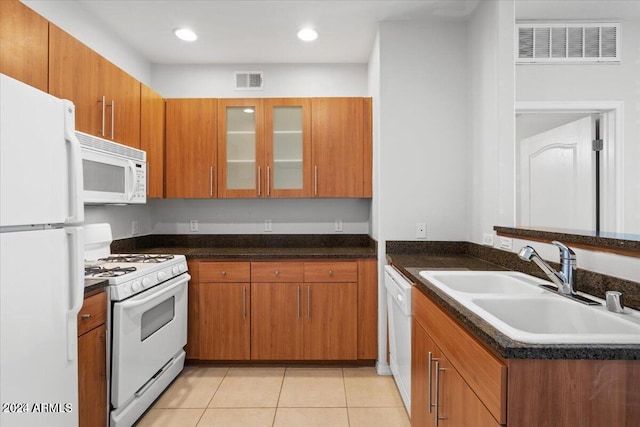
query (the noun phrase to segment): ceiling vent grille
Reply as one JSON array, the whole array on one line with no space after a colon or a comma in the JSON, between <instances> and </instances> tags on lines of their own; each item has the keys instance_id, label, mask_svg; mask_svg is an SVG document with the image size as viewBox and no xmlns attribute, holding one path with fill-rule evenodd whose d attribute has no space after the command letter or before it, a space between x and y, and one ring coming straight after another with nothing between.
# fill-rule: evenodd
<instances>
[{"instance_id":1,"label":"ceiling vent grille","mask_svg":"<svg viewBox=\"0 0 640 427\"><path fill-rule=\"evenodd\" d=\"M619 23L580 23L538 22L534 23L520 22L515 24L517 33L516 63L569 63L584 62L589 63L612 62L620 62L619 49L620 44L619 35Z\"/></svg>"},{"instance_id":2,"label":"ceiling vent grille","mask_svg":"<svg viewBox=\"0 0 640 427\"><path fill-rule=\"evenodd\" d=\"M235 71L234 74L234 82L236 90L263 90L263 71Z\"/></svg>"}]
</instances>

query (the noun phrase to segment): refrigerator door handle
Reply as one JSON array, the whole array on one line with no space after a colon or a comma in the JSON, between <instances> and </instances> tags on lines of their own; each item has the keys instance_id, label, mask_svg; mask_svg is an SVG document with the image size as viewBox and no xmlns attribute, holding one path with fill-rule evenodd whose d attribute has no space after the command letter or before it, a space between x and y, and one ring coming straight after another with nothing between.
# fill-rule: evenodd
<instances>
[{"instance_id":1,"label":"refrigerator door handle","mask_svg":"<svg viewBox=\"0 0 640 427\"><path fill-rule=\"evenodd\" d=\"M84 243L82 227L67 227L65 230L67 234L69 242L70 269L69 286L69 294L70 308L66 314L67 342L67 359L70 361L77 359L77 316L83 304L84 298L84 276L83 271Z\"/></svg>"},{"instance_id":2,"label":"refrigerator door handle","mask_svg":"<svg viewBox=\"0 0 640 427\"><path fill-rule=\"evenodd\" d=\"M69 199L70 211L65 223L70 224L84 222L84 202L82 197L83 189L83 176L81 150L80 143L75 134L75 108L72 102L64 100L65 118L65 138L70 153L69 160Z\"/></svg>"}]
</instances>

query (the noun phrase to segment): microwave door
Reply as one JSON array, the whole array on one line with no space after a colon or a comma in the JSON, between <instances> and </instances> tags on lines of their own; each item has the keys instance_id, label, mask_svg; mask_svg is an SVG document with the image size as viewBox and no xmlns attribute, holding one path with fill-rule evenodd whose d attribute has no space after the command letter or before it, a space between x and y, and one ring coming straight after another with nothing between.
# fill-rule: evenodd
<instances>
[{"instance_id":1,"label":"microwave door","mask_svg":"<svg viewBox=\"0 0 640 427\"><path fill-rule=\"evenodd\" d=\"M125 203L127 200L128 189L129 161L122 159L115 159L102 153L92 151L83 148L82 156L84 188L84 200L86 204L99 203Z\"/></svg>"}]
</instances>

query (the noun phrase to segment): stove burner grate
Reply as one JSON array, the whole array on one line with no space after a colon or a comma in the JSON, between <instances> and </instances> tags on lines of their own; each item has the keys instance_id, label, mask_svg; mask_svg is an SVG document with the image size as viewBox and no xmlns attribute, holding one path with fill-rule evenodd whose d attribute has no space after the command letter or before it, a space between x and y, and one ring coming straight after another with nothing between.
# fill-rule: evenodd
<instances>
[{"instance_id":1,"label":"stove burner grate","mask_svg":"<svg viewBox=\"0 0 640 427\"><path fill-rule=\"evenodd\" d=\"M132 272L136 271L136 267L121 267L107 268L99 266L92 266L88 267L85 267L85 276L102 277L116 277L125 275Z\"/></svg>"},{"instance_id":2,"label":"stove burner grate","mask_svg":"<svg viewBox=\"0 0 640 427\"><path fill-rule=\"evenodd\" d=\"M165 255L143 254L138 254L134 255L112 255L105 258L98 259L101 261L111 262L134 263L159 263L167 261L172 259L175 257L172 255Z\"/></svg>"}]
</instances>

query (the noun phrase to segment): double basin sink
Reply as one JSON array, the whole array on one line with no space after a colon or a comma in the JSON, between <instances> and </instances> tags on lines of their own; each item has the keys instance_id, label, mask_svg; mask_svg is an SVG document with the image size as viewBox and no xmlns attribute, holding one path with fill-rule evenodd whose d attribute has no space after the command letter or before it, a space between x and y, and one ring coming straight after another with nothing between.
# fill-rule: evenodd
<instances>
[{"instance_id":1,"label":"double basin sink","mask_svg":"<svg viewBox=\"0 0 640 427\"><path fill-rule=\"evenodd\" d=\"M600 301L602 305L588 306L556 294L540 287L542 285L552 285L550 282L518 272L472 271L432 271L427 270L419 272L421 276L510 338L519 342L538 344L640 344L640 312L627 308L621 313L614 313L607 311L602 300L594 299Z\"/></svg>"}]
</instances>

